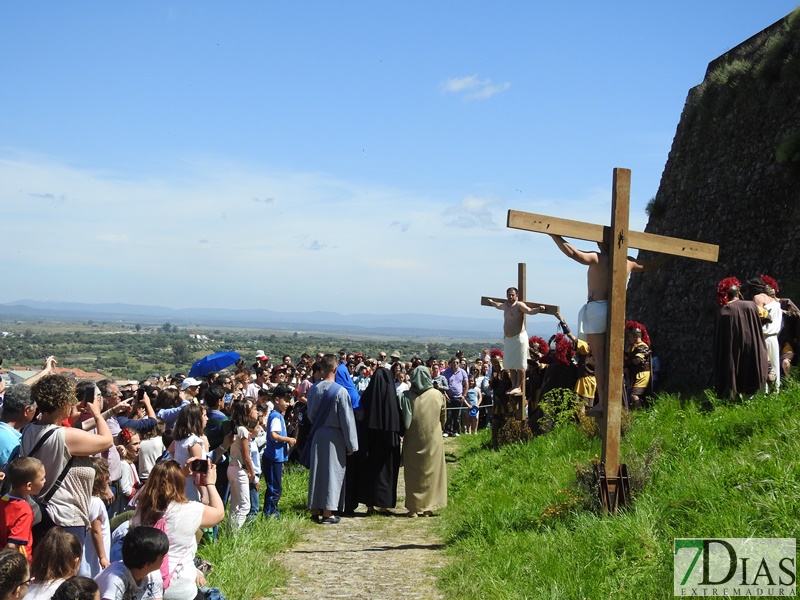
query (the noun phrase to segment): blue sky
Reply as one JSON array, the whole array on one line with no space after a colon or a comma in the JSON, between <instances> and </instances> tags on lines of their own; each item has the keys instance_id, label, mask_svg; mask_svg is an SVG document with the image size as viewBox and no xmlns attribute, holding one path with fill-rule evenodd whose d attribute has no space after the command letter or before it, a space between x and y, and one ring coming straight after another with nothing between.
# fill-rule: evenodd
<instances>
[{"instance_id":1,"label":"blue sky","mask_svg":"<svg viewBox=\"0 0 800 600\"><path fill-rule=\"evenodd\" d=\"M681 0L666 2L408 2L14 2L0 5L0 203L2 207L5 281L0 300L32 299L308 311L451 314L468 317L494 317L478 300L515 283L518 262L527 262L529 299L560 305L571 323L586 295L584 269L562 256L548 237L504 228L508 208L603 223L609 219L613 167L632 168L631 227L646 226L645 205L656 192L688 90L701 82L708 62L795 9L797 1Z\"/></svg>"}]
</instances>

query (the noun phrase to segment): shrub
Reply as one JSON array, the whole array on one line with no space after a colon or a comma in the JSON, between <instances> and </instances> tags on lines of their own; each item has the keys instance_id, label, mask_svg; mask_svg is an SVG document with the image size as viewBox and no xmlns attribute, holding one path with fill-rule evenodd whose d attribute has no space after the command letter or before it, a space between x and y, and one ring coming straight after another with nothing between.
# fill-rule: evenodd
<instances>
[{"instance_id":1,"label":"shrub","mask_svg":"<svg viewBox=\"0 0 800 600\"><path fill-rule=\"evenodd\" d=\"M583 401L571 390L564 388L556 388L546 393L542 398L540 404L543 414L539 421L540 428L542 432L548 432L555 428L568 423L574 423L578 421L580 412L583 406Z\"/></svg>"},{"instance_id":2,"label":"shrub","mask_svg":"<svg viewBox=\"0 0 800 600\"><path fill-rule=\"evenodd\" d=\"M649 200L646 206L645 211L650 219L660 219L666 214L667 204L663 197L659 199L657 196L655 196Z\"/></svg>"},{"instance_id":3,"label":"shrub","mask_svg":"<svg viewBox=\"0 0 800 600\"><path fill-rule=\"evenodd\" d=\"M793 164L800 163L800 131L793 131L783 136L776 149L776 161L780 164Z\"/></svg>"},{"instance_id":4,"label":"shrub","mask_svg":"<svg viewBox=\"0 0 800 600\"><path fill-rule=\"evenodd\" d=\"M532 432L528 426L527 422L512 418L508 418L498 431L497 441L497 445L500 446L521 442L528 442L532 437Z\"/></svg>"}]
</instances>

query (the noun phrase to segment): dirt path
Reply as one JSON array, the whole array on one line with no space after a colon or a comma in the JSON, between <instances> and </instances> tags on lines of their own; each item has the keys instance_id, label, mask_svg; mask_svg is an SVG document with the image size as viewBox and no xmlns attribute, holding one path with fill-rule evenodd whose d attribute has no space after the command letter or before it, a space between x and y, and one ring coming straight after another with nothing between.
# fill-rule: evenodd
<instances>
[{"instance_id":1,"label":"dirt path","mask_svg":"<svg viewBox=\"0 0 800 600\"><path fill-rule=\"evenodd\" d=\"M437 518L406 518L403 506L403 474L401 469L398 491L398 505L393 516L366 516L362 505L354 518L343 518L340 523L333 525L317 525L308 532L302 541L279 558L281 564L292 574L286 587L275 589L269 598L285 600L346 598L350 600L401 598L425 600L443 598L435 586L435 570L445 565L445 558L435 526Z\"/></svg>"}]
</instances>

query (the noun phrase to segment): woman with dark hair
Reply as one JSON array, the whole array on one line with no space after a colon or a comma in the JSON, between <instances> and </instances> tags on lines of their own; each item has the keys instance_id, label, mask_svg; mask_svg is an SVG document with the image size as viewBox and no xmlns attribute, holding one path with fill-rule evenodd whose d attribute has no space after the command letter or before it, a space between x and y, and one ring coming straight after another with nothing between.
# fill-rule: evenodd
<instances>
[{"instance_id":1,"label":"woman with dark hair","mask_svg":"<svg viewBox=\"0 0 800 600\"><path fill-rule=\"evenodd\" d=\"M190 458L206 459L208 450L204 430L208 419L205 411L198 404L187 404L180 410L173 432L173 441L169 448L170 454L181 467L185 466ZM185 491L187 499L199 501L204 499L201 489L195 486L193 478L187 478L185 482Z\"/></svg>"},{"instance_id":2,"label":"woman with dark hair","mask_svg":"<svg viewBox=\"0 0 800 600\"><path fill-rule=\"evenodd\" d=\"M405 490L405 504L410 518L421 515L432 516L434 510L447 505L447 476L445 462L442 428L445 422L445 401L443 393L433 387L430 372L427 367L419 366L412 371L411 388L404 396L411 413L411 421L405 433L403 453Z\"/></svg>"},{"instance_id":3,"label":"woman with dark hair","mask_svg":"<svg viewBox=\"0 0 800 600\"><path fill-rule=\"evenodd\" d=\"M25 597L31 600L49 600L58 588L66 579L77 575L82 555L82 546L80 540L74 535L59 527L52 527L34 547L31 575L36 582L31 584Z\"/></svg>"},{"instance_id":4,"label":"woman with dark hair","mask_svg":"<svg viewBox=\"0 0 800 600\"><path fill-rule=\"evenodd\" d=\"M394 508L397 500L397 484L400 465L400 437L403 431L400 407L391 374L387 369L382 368L377 370L361 398L361 408L363 415L361 426L363 434L358 453L360 461L358 472L357 495L358 502L366 504L368 515L376 511L387 515L390 508Z\"/></svg>"},{"instance_id":5,"label":"woman with dark hair","mask_svg":"<svg viewBox=\"0 0 800 600\"><path fill-rule=\"evenodd\" d=\"M225 509L216 487L216 466L209 462L205 480L209 494L209 502L207 506L199 502L187 499L184 482L192 474L190 466L193 461L206 459L191 457L188 461L188 466L183 468L174 460L156 463L137 498L137 509L131 520L131 528L139 525L161 528L158 524L163 517L163 530L169 538L169 551L160 572L154 572L150 576L161 576L164 589L163 600L192 600L198 595L197 580L199 574L193 562L198 547L196 534L199 529L212 527L220 523L225 515Z\"/></svg>"},{"instance_id":6,"label":"woman with dark hair","mask_svg":"<svg viewBox=\"0 0 800 600\"><path fill-rule=\"evenodd\" d=\"M42 511L42 522L34 528L34 538L43 535L53 524L63 527L78 537L82 545L90 523L89 508L95 474L90 457L106 450L112 446L113 438L108 426L101 413L102 397L97 387L92 384L82 385L82 398L77 398L75 384L65 375L46 375L31 388L31 396L41 411L40 419L31 423L23 432L20 449L20 456L34 456L44 463L46 476L46 486L37 499L47 507ZM74 423L83 408L87 408L96 421L96 434L78 428L62 426L65 422Z\"/></svg>"},{"instance_id":7,"label":"woman with dark hair","mask_svg":"<svg viewBox=\"0 0 800 600\"><path fill-rule=\"evenodd\" d=\"M0 600L17 600L23 598L29 588L30 576L28 562L23 554L15 550L4 550L0 552Z\"/></svg>"}]
</instances>

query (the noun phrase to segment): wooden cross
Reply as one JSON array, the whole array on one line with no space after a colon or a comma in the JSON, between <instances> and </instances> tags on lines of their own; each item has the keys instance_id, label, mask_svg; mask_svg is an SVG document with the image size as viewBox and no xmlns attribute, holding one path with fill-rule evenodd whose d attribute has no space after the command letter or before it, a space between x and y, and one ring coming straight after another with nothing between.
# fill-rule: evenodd
<instances>
[{"instance_id":1,"label":"wooden cross","mask_svg":"<svg viewBox=\"0 0 800 600\"><path fill-rule=\"evenodd\" d=\"M616 485L619 471L620 425L623 377L624 343L627 272L627 250L631 248L714 262L718 260L718 246L704 243L628 230L631 170L615 168L613 180L611 227L509 210L506 227L597 242L604 242L608 249L609 262L608 287L609 292L606 336L605 367L605 410L601 424L602 446L602 461L609 479L609 489L612 508L616 506Z\"/></svg>"},{"instance_id":2,"label":"wooden cross","mask_svg":"<svg viewBox=\"0 0 800 600\"><path fill-rule=\"evenodd\" d=\"M554 315L560 311L560 307L556 305L551 305L524 301L526 294L526 263L518 263L518 281L517 285L518 295L518 302L521 302L532 308L536 308L544 305L545 309L541 314L547 314ZM521 383L522 397L523 401L519 402L517 409L517 419L524 420L525 377L524 375ZM499 302L505 302L508 298L485 297L481 297L481 305L494 307L490 301ZM525 327L527 315L523 313L523 328Z\"/></svg>"}]
</instances>

